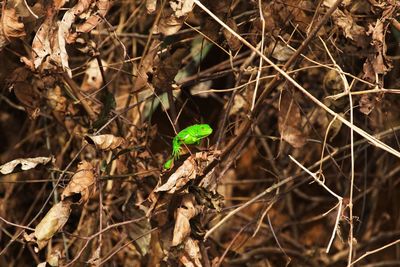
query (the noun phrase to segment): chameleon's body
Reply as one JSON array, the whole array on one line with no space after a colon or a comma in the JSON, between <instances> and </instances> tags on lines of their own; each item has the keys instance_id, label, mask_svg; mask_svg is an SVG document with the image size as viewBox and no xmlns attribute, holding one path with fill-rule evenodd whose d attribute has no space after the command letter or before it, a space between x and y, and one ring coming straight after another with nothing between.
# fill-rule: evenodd
<instances>
[{"instance_id":1,"label":"chameleon's body","mask_svg":"<svg viewBox=\"0 0 400 267\"><path fill-rule=\"evenodd\" d=\"M209 124L195 124L184 129L179 132L174 138L172 142L172 155L170 159L164 164L164 169L169 169L175 159L178 159L180 154L182 145L185 144L185 145L198 144L200 143L201 139L208 137L213 131Z\"/></svg>"}]
</instances>

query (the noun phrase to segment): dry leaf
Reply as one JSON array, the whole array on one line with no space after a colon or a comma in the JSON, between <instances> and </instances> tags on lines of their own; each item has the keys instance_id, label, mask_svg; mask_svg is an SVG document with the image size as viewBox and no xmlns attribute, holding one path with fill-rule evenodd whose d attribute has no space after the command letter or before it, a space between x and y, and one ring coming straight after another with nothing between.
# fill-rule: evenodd
<instances>
[{"instance_id":1,"label":"dry leaf","mask_svg":"<svg viewBox=\"0 0 400 267\"><path fill-rule=\"evenodd\" d=\"M193 10L194 5L194 1L192 0L170 0L169 3L171 8L174 12L174 15L178 18L186 16Z\"/></svg>"},{"instance_id":2,"label":"dry leaf","mask_svg":"<svg viewBox=\"0 0 400 267\"><path fill-rule=\"evenodd\" d=\"M272 53L271 56L276 59L280 61L286 61L293 55L294 51L287 46L287 45L280 41L276 43L272 41L269 47L269 50L273 52Z\"/></svg>"},{"instance_id":3,"label":"dry leaf","mask_svg":"<svg viewBox=\"0 0 400 267\"><path fill-rule=\"evenodd\" d=\"M134 192L130 197L125 206L124 215L124 220L133 220L137 219L137 221L126 225L127 232L129 237L133 240L139 252L144 256L149 252L150 247L151 237L150 233L151 229L150 219L146 217L145 213L136 203L136 196Z\"/></svg>"},{"instance_id":4,"label":"dry leaf","mask_svg":"<svg viewBox=\"0 0 400 267\"><path fill-rule=\"evenodd\" d=\"M239 50L242 44L240 40L229 31L228 30L224 28L223 30L223 34L225 38L228 43L229 48L233 51L235 51ZM227 19L226 23L233 31L238 32L238 27L234 19Z\"/></svg>"},{"instance_id":5,"label":"dry leaf","mask_svg":"<svg viewBox=\"0 0 400 267\"><path fill-rule=\"evenodd\" d=\"M157 0L147 0L146 3L146 5L147 13L150 14L154 13L156 9L157 4Z\"/></svg>"},{"instance_id":6,"label":"dry leaf","mask_svg":"<svg viewBox=\"0 0 400 267\"><path fill-rule=\"evenodd\" d=\"M72 176L71 180L66 187L63 192L61 197L63 201L67 197L71 196L75 194L80 194L81 196L79 203L86 202L89 198L93 187L95 182L95 178L94 174L93 167L88 161L83 161L78 164L77 172Z\"/></svg>"},{"instance_id":7,"label":"dry leaf","mask_svg":"<svg viewBox=\"0 0 400 267\"><path fill-rule=\"evenodd\" d=\"M183 187L187 182L195 178L196 176L196 168L193 161L192 156L187 159L184 162L168 179L167 182L154 190L156 192L161 192L166 191L171 194Z\"/></svg>"},{"instance_id":8,"label":"dry leaf","mask_svg":"<svg viewBox=\"0 0 400 267\"><path fill-rule=\"evenodd\" d=\"M39 108L40 104L40 93L31 85L35 81L28 69L21 67L14 70L12 74L10 79L10 83L12 84L11 88L13 89L15 95L26 111L31 119L36 119L39 114L40 110Z\"/></svg>"},{"instance_id":9,"label":"dry leaf","mask_svg":"<svg viewBox=\"0 0 400 267\"><path fill-rule=\"evenodd\" d=\"M199 211L194 205L195 200L193 195L185 195L182 200L181 205L176 211L175 220L175 224L173 234L172 246L176 246L182 243L190 234L191 230L190 223L190 219L197 215Z\"/></svg>"},{"instance_id":10,"label":"dry leaf","mask_svg":"<svg viewBox=\"0 0 400 267\"><path fill-rule=\"evenodd\" d=\"M184 18L178 18L173 15L172 15L165 17L161 18L160 22L159 23L155 28L154 26L154 32L152 33L156 34L161 33L167 36L174 34L180 30L184 21Z\"/></svg>"},{"instance_id":11,"label":"dry leaf","mask_svg":"<svg viewBox=\"0 0 400 267\"><path fill-rule=\"evenodd\" d=\"M202 258L199 246L199 242L198 240L194 240L190 237L185 240L184 248L179 258L182 264L186 267L202 267L201 258L202 260Z\"/></svg>"},{"instance_id":12,"label":"dry leaf","mask_svg":"<svg viewBox=\"0 0 400 267\"><path fill-rule=\"evenodd\" d=\"M359 102L360 108L360 112L361 112L366 115L369 115L374 108L375 106L375 99L373 98L371 99L368 94L363 94L360 99Z\"/></svg>"},{"instance_id":13,"label":"dry leaf","mask_svg":"<svg viewBox=\"0 0 400 267\"><path fill-rule=\"evenodd\" d=\"M64 226L68 219L71 213L70 202L61 201L53 206L47 213L45 216L36 227L34 233L35 238L36 236L36 241L38 245L38 250L42 249L52 237L55 234Z\"/></svg>"},{"instance_id":14,"label":"dry leaf","mask_svg":"<svg viewBox=\"0 0 400 267\"><path fill-rule=\"evenodd\" d=\"M364 74L364 78L375 83L376 75L383 75L390 71L393 66L390 59L386 56L387 50L387 46L385 42L385 33L384 35L385 28L382 20L377 19L375 26L369 24L368 34L372 34L372 45L374 46L375 52L373 55L369 56L364 64L363 68Z\"/></svg>"},{"instance_id":15,"label":"dry leaf","mask_svg":"<svg viewBox=\"0 0 400 267\"><path fill-rule=\"evenodd\" d=\"M51 251L47 254L46 261L50 266L60 266L61 260L63 256L62 249L63 251L63 247L59 244L55 245L57 246L53 246Z\"/></svg>"},{"instance_id":16,"label":"dry leaf","mask_svg":"<svg viewBox=\"0 0 400 267\"><path fill-rule=\"evenodd\" d=\"M66 13L64 17L68 29L71 29L72 23L75 22L77 16L81 14L80 18L85 20L83 23L76 25L74 31L70 32L66 38L68 43L74 43L80 34L89 32L97 26L101 22L103 17L105 17L108 11L111 6L110 0L103 0L95 1L95 5L92 5L93 0L81 0L80 2L68 11ZM86 16L82 16L84 11Z\"/></svg>"},{"instance_id":17,"label":"dry leaf","mask_svg":"<svg viewBox=\"0 0 400 267\"><path fill-rule=\"evenodd\" d=\"M53 88L48 89L47 94L47 96L48 102L51 108L55 111L61 112L65 112L67 104L66 105L67 99L62 95L61 88L57 85Z\"/></svg>"},{"instance_id":18,"label":"dry leaf","mask_svg":"<svg viewBox=\"0 0 400 267\"><path fill-rule=\"evenodd\" d=\"M117 137L111 134L103 134L105 135L100 135L92 136L88 135L85 137L88 142L92 144L95 144L98 149L105 150L112 150L118 147L119 147L125 143L125 139L121 137Z\"/></svg>"},{"instance_id":19,"label":"dry leaf","mask_svg":"<svg viewBox=\"0 0 400 267\"><path fill-rule=\"evenodd\" d=\"M1 18L2 30L6 38L16 38L21 37L26 35L24 28L24 24L21 22L19 22L19 17L16 13L16 11L13 7L9 9L3 9L3 13Z\"/></svg>"},{"instance_id":20,"label":"dry leaf","mask_svg":"<svg viewBox=\"0 0 400 267\"><path fill-rule=\"evenodd\" d=\"M24 170L28 170L34 168L39 164L43 164L44 165L50 162L53 158L51 157L36 157L34 158L21 158L13 160L0 166L0 173L4 174L8 174L12 172L13 172L17 165L21 164L21 169Z\"/></svg>"},{"instance_id":21,"label":"dry leaf","mask_svg":"<svg viewBox=\"0 0 400 267\"><path fill-rule=\"evenodd\" d=\"M84 78L81 86L80 89L85 92L90 91L94 91L100 89L103 83L103 79L100 68L99 67L98 61L96 59L92 59L87 65L87 69L86 69ZM107 70L106 65L107 67L107 63L101 59L101 63L104 71L106 71Z\"/></svg>"},{"instance_id":22,"label":"dry leaf","mask_svg":"<svg viewBox=\"0 0 400 267\"><path fill-rule=\"evenodd\" d=\"M293 100L291 96L285 89L282 93L280 104L278 124L280 133L283 140L284 140L294 147L297 148L303 147L306 142L306 139L302 131L300 130L301 120L300 110L296 103Z\"/></svg>"},{"instance_id":23,"label":"dry leaf","mask_svg":"<svg viewBox=\"0 0 400 267\"><path fill-rule=\"evenodd\" d=\"M347 38L353 40L360 47L366 47L368 43L366 37L366 32L365 28L357 24L354 20L352 14L346 12L346 13L340 10L341 9L336 9L336 10L332 15L335 24L343 31L343 35Z\"/></svg>"},{"instance_id":24,"label":"dry leaf","mask_svg":"<svg viewBox=\"0 0 400 267\"><path fill-rule=\"evenodd\" d=\"M172 194L184 186L191 180L195 179L197 175L201 175L201 170L219 155L221 151L215 151L211 152L198 152L188 157L180 167L168 178L167 182L160 186L155 189L154 192L163 192L165 191ZM208 183L207 185L203 187L209 187Z\"/></svg>"}]
</instances>

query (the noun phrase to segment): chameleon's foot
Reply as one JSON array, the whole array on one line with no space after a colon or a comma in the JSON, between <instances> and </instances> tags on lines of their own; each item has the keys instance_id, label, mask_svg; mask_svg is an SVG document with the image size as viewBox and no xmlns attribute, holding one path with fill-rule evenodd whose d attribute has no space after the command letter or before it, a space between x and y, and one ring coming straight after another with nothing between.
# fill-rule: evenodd
<instances>
[{"instance_id":1,"label":"chameleon's foot","mask_svg":"<svg viewBox=\"0 0 400 267\"><path fill-rule=\"evenodd\" d=\"M165 170L166 168L167 170L172 168L174 160L174 158L169 159L168 162L167 160L163 166Z\"/></svg>"}]
</instances>

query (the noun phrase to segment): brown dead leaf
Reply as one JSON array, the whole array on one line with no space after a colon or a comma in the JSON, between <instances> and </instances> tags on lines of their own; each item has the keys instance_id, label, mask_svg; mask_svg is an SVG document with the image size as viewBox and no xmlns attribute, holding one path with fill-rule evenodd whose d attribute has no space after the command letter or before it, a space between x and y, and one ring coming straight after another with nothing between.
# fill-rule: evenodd
<instances>
[{"instance_id":1,"label":"brown dead leaf","mask_svg":"<svg viewBox=\"0 0 400 267\"><path fill-rule=\"evenodd\" d=\"M294 51L287 46L287 45L280 41L276 43L272 41L268 48L272 53L271 56L276 59L280 61L286 61L293 55Z\"/></svg>"},{"instance_id":2,"label":"brown dead leaf","mask_svg":"<svg viewBox=\"0 0 400 267\"><path fill-rule=\"evenodd\" d=\"M3 13L1 17L2 30L6 38L17 38L22 37L26 35L23 23L19 21L19 17L16 13L16 10L13 8L6 8L8 9L3 9Z\"/></svg>"},{"instance_id":3,"label":"brown dead leaf","mask_svg":"<svg viewBox=\"0 0 400 267\"><path fill-rule=\"evenodd\" d=\"M81 86L80 87L81 90L85 92L98 90L103 84L103 79L99 65L97 59L92 59L87 65L87 69L86 69L84 78ZM107 63L105 61L101 60L101 64L105 72L107 70L106 65L107 67Z\"/></svg>"},{"instance_id":4,"label":"brown dead leaf","mask_svg":"<svg viewBox=\"0 0 400 267\"><path fill-rule=\"evenodd\" d=\"M144 206L138 206L136 202L136 197L134 192L127 202L125 206L124 213L124 220L136 220L138 221L126 225L128 235L134 242L138 251L144 256L144 255L148 254L150 248L151 236L149 233L151 229L150 219L146 217L145 213L141 208Z\"/></svg>"},{"instance_id":5,"label":"brown dead leaf","mask_svg":"<svg viewBox=\"0 0 400 267\"><path fill-rule=\"evenodd\" d=\"M71 30L66 36L67 43L74 43L80 34L89 32L95 28L103 19L106 15L111 6L110 0L103 0L95 1L95 5L92 5L93 0L80 0L76 6L67 11L63 19L66 23L66 28L71 29L72 23L75 22L77 16L82 15L79 17L86 20L84 22L77 25L72 32ZM84 11L86 16L82 16Z\"/></svg>"},{"instance_id":6,"label":"brown dead leaf","mask_svg":"<svg viewBox=\"0 0 400 267\"><path fill-rule=\"evenodd\" d=\"M160 20L158 25L154 28L154 32L152 33L156 34L161 33L167 36L174 34L180 30L184 21L184 18L178 18L171 14L170 16L164 17Z\"/></svg>"},{"instance_id":7,"label":"brown dead leaf","mask_svg":"<svg viewBox=\"0 0 400 267\"><path fill-rule=\"evenodd\" d=\"M178 18L186 16L193 10L194 5L194 1L192 0L172 0L170 1L169 2L170 6L173 11L175 16Z\"/></svg>"},{"instance_id":8,"label":"brown dead leaf","mask_svg":"<svg viewBox=\"0 0 400 267\"><path fill-rule=\"evenodd\" d=\"M146 5L147 13L150 14L154 13L156 9L157 5L157 0L146 0Z\"/></svg>"},{"instance_id":9,"label":"brown dead leaf","mask_svg":"<svg viewBox=\"0 0 400 267\"><path fill-rule=\"evenodd\" d=\"M36 157L34 158L21 158L13 160L4 164L0 166L0 173L4 174L8 174L14 171L15 168L19 165L21 165L21 170L28 170L34 168L39 164L41 164L45 165L50 162L53 158L51 157Z\"/></svg>"},{"instance_id":10,"label":"brown dead leaf","mask_svg":"<svg viewBox=\"0 0 400 267\"><path fill-rule=\"evenodd\" d=\"M224 28L222 32L227 42L229 47L232 51L236 51L239 50L242 44L240 40L229 31L228 30ZM236 20L229 18L231 19L227 19L226 23L230 28L236 32L238 32L238 27L235 21Z\"/></svg>"},{"instance_id":11,"label":"brown dead leaf","mask_svg":"<svg viewBox=\"0 0 400 267\"><path fill-rule=\"evenodd\" d=\"M287 90L283 90L280 103L278 124L280 133L283 140L287 142L295 148L300 148L306 143L306 139L303 132L300 130L301 120L300 110L296 103L293 100L290 94Z\"/></svg>"},{"instance_id":12,"label":"brown dead leaf","mask_svg":"<svg viewBox=\"0 0 400 267\"><path fill-rule=\"evenodd\" d=\"M14 70L11 76L10 81L11 87L10 88L14 90L14 93L18 100L22 105L28 114L31 119L35 119L39 116L40 108L39 109L40 103L40 98L41 96L39 91L32 85L35 80L27 69L23 67L21 67Z\"/></svg>"},{"instance_id":13,"label":"brown dead leaf","mask_svg":"<svg viewBox=\"0 0 400 267\"><path fill-rule=\"evenodd\" d=\"M153 33L157 34L161 33L167 36L174 34L180 30L187 16L192 10L194 6L194 0L172 0L174 1L169 1L170 7L163 10L163 14L158 24L154 28Z\"/></svg>"},{"instance_id":14,"label":"brown dead leaf","mask_svg":"<svg viewBox=\"0 0 400 267\"><path fill-rule=\"evenodd\" d=\"M175 216L175 224L173 233L172 246L176 246L180 244L190 235L191 231L190 223L190 219L197 215L201 211L195 207L195 200L193 195L189 194L184 196L182 200L181 205L176 211Z\"/></svg>"},{"instance_id":15,"label":"brown dead leaf","mask_svg":"<svg viewBox=\"0 0 400 267\"><path fill-rule=\"evenodd\" d=\"M51 108L55 111L61 112L65 112L67 104L66 105L67 99L62 94L61 88L58 85L53 88L50 88L47 92L47 96L48 102Z\"/></svg>"},{"instance_id":16,"label":"brown dead leaf","mask_svg":"<svg viewBox=\"0 0 400 267\"><path fill-rule=\"evenodd\" d=\"M186 239L184 244L184 248L180 255L179 259L184 266L187 267L201 267L203 266L201 262L202 257L201 254L199 246L199 242L198 240L194 240L190 237Z\"/></svg>"},{"instance_id":17,"label":"brown dead leaf","mask_svg":"<svg viewBox=\"0 0 400 267\"><path fill-rule=\"evenodd\" d=\"M188 50L185 48L177 48L172 55L165 53L167 55L162 55L164 60L159 60L159 61L153 75L152 83L154 87L164 90L168 90L174 82L174 79L178 72L181 66L181 62L184 57L188 54Z\"/></svg>"},{"instance_id":18,"label":"brown dead leaf","mask_svg":"<svg viewBox=\"0 0 400 267\"><path fill-rule=\"evenodd\" d=\"M89 198L95 183L95 177L92 164L86 161L81 161L78 165L76 173L72 176L71 180L66 187L63 192L61 197L63 201L67 197L71 196L75 194L80 194L81 197L78 203L86 202Z\"/></svg>"},{"instance_id":19,"label":"brown dead leaf","mask_svg":"<svg viewBox=\"0 0 400 267\"><path fill-rule=\"evenodd\" d=\"M363 94L360 99L359 102L360 108L360 112L361 112L366 115L369 115L372 110L374 109L375 105L375 99L370 97L369 95L365 94Z\"/></svg>"},{"instance_id":20,"label":"brown dead leaf","mask_svg":"<svg viewBox=\"0 0 400 267\"><path fill-rule=\"evenodd\" d=\"M67 222L71 212L71 208L70 207L71 203L62 201L53 206L47 213L45 216L36 227L34 233L35 238L36 236L36 241L38 245L38 250L40 250L45 246L46 246L48 242L65 224Z\"/></svg>"},{"instance_id":21,"label":"brown dead leaf","mask_svg":"<svg viewBox=\"0 0 400 267\"><path fill-rule=\"evenodd\" d=\"M386 55L387 51L387 46L385 42L385 27L383 21L378 19L374 25L369 24L368 34L372 35L372 44L374 47L375 52L374 55L369 56L364 64L363 68L364 74L364 78L370 81L375 82L376 78L376 75L384 75L393 68L391 61Z\"/></svg>"},{"instance_id":22,"label":"brown dead leaf","mask_svg":"<svg viewBox=\"0 0 400 267\"><path fill-rule=\"evenodd\" d=\"M181 188L189 181L195 178L196 176L196 169L194 163L191 159L191 157L189 157L168 179L166 183L158 187L153 191L157 192L161 192L165 191L171 194L172 194Z\"/></svg>"},{"instance_id":23,"label":"brown dead leaf","mask_svg":"<svg viewBox=\"0 0 400 267\"><path fill-rule=\"evenodd\" d=\"M332 15L333 20L336 25L343 31L343 35L347 38L352 40L360 47L366 47L368 43L366 37L366 32L365 28L359 25L355 22L353 17L351 13L350 13L345 10L344 12L339 9L337 9Z\"/></svg>"},{"instance_id":24,"label":"brown dead leaf","mask_svg":"<svg viewBox=\"0 0 400 267\"><path fill-rule=\"evenodd\" d=\"M102 135L98 135L94 136L88 135L84 138L88 141L88 143L96 145L97 148L103 150L112 150L118 147L119 147L125 143L125 139L121 137L117 137L111 134L106 134Z\"/></svg>"}]
</instances>

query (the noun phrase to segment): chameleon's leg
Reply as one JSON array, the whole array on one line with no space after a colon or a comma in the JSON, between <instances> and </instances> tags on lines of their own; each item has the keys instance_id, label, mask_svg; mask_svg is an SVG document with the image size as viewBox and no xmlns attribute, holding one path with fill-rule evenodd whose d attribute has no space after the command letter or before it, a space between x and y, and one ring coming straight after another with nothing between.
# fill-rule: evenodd
<instances>
[{"instance_id":1,"label":"chameleon's leg","mask_svg":"<svg viewBox=\"0 0 400 267\"><path fill-rule=\"evenodd\" d=\"M172 167L174 160L173 156L172 158L171 158L165 162L164 166L163 164L164 169L170 169Z\"/></svg>"},{"instance_id":2,"label":"chameleon's leg","mask_svg":"<svg viewBox=\"0 0 400 267\"><path fill-rule=\"evenodd\" d=\"M173 142L172 153L172 158L177 159L179 158L181 150L181 145L178 139L174 138Z\"/></svg>"}]
</instances>

